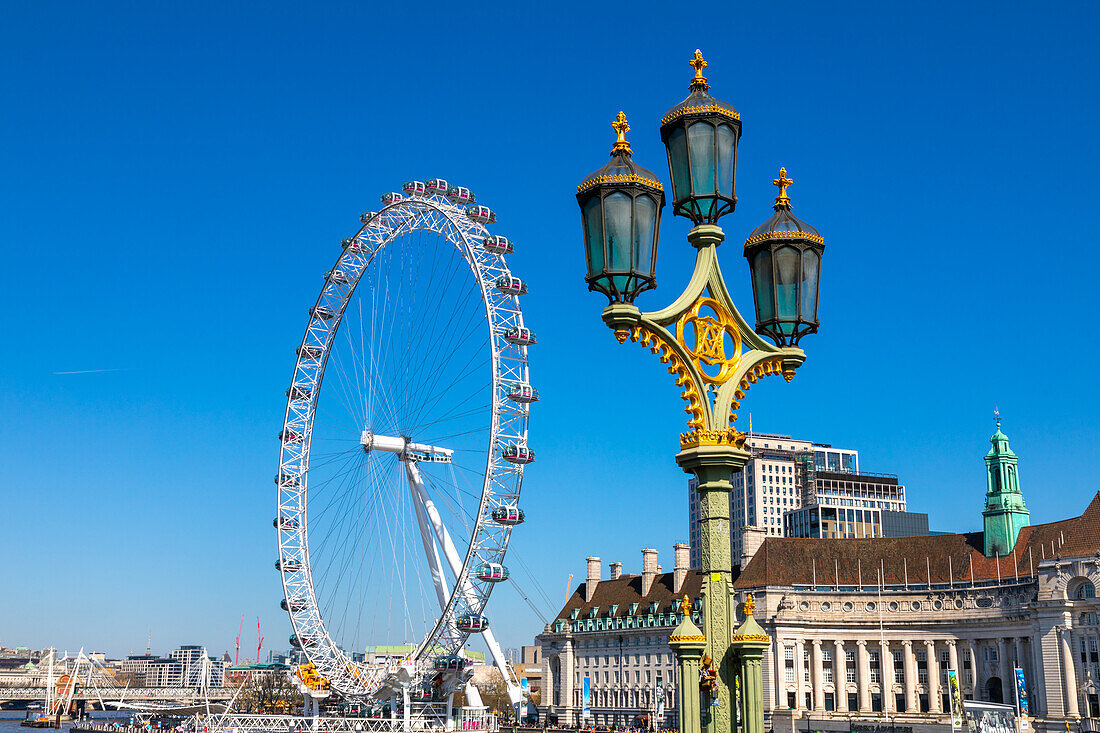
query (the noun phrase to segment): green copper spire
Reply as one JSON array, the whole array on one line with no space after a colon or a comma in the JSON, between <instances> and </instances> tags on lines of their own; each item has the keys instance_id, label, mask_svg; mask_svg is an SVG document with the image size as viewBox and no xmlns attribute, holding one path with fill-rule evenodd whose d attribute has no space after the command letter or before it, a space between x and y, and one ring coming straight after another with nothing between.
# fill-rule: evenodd
<instances>
[{"instance_id":1,"label":"green copper spire","mask_svg":"<svg viewBox=\"0 0 1100 733\"><path fill-rule=\"evenodd\" d=\"M1012 551L1021 528L1029 525L1029 513L1019 486L1017 457L1009 447L1008 437L1002 432L999 411L995 410L996 431L990 439L992 447L985 457L987 472L987 492L985 497L984 522L984 552L986 556L1005 555Z\"/></svg>"}]
</instances>

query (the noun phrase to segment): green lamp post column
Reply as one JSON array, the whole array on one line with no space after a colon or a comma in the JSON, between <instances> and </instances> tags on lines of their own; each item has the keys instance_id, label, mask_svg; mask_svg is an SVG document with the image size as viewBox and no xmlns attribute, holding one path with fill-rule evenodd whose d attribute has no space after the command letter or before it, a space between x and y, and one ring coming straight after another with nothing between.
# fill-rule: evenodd
<instances>
[{"instance_id":1,"label":"green lamp post column","mask_svg":"<svg viewBox=\"0 0 1100 733\"><path fill-rule=\"evenodd\" d=\"M613 125L618 135L608 163L584 179L576 191L582 217L589 289L604 293L610 301L602 316L621 344L629 339L651 349L674 377L689 416L675 461L698 481L702 583L702 630L690 621L690 607L670 642L679 660L681 733L731 733L736 725L732 702L736 677L740 674L745 733L762 733L763 705L760 660L765 647L750 639L734 649L735 602L731 576L729 499L732 473L741 471L751 456L745 448L746 435L733 427L741 401L757 379L780 374L789 382L806 357L797 344L802 335L816 331L818 282L823 244L819 235L790 215L785 169L774 183L782 188L774 217L757 229L745 244L756 306L757 328L750 327L732 302L715 254L725 237L717 219L734 210L737 147L741 132L740 115L733 107L711 96L702 70L707 65L698 49L691 63L695 71L688 97L665 114L661 128L671 172L674 213L693 221L687 240L696 250L695 270L685 290L672 304L659 311L643 313L632 303L638 294L656 286L655 272L659 219L666 198L656 175L635 163L625 134L630 128L622 111ZM700 663L706 668L705 700L700 700Z\"/></svg>"},{"instance_id":2,"label":"green lamp post column","mask_svg":"<svg viewBox=\"0 0 1100 733\"><path fill-rule=\"evenodd\" d=\"M750 594L744 605L745 618L743 622L735 631L731 639L731 648L739 659L742 688L743 733L764 733L762 667L763 654L771 641L753 617L755 602Z\"/></svg>"}]
</instances>

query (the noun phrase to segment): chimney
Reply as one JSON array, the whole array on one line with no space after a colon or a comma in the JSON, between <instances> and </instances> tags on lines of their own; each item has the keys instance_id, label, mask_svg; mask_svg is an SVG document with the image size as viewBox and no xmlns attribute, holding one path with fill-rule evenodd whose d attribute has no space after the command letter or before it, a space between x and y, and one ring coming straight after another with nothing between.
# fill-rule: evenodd
<instances>
[{"instance_id":1,"label":"chimney","mask_svg":"<svg viewBox=\"0 0 1100 733\"><path fill-rule=\"evenodd\" d=\"M600 580L601 572L601 558L591 556L586 558L587 564L587 578L585 588L585 598L586 602L591 602L596 588Z\"/></svg>"},{"instance_id":2,"label":"chimney","mask_svg":"<svg viewBox=\"0 0 1100 733\"><path fill-rule=\"evenodd\" d=\"M762 545L766 537L766 531L764 528L746 525L742 529L742 554L740 562L741 569L744 569L749 563L757 551Z\"/></svg>"},{"instance_id":3,"label":"chimney","mask_svg":"<svg viewBox=\"0 0 1100 733\"><path fill-rule=\"evenodd\" d=\"M609 580L616 580L620 578L622 574L622 570L623 564L620 562L613 562L609 564L610 575L609 576Z\"/></svg>"},{"instance_id":4,"label":"chimney","mask_svg":"<svg viewBox=\"0 0 1100 733\"><path fill-rule=\"evenodd\" d=\"M674 546L674 566L673 589L674 595L678 595L680 592L689 569L690 557L690 548L688 544L682 543L676 543Z\"/></svg>"},{"instance_id":5,"label":"chimney","mask_svg":"<svg viewBox=\"0 0 1100 733\"><path fill-rule=\"evenodd\" d=\"M657 561L658 550L646 548L642 550L643 561L642 564L642 586L641 593L642 597L647 596L656 577L657 573Z\"/></svg>"}]
</instances>

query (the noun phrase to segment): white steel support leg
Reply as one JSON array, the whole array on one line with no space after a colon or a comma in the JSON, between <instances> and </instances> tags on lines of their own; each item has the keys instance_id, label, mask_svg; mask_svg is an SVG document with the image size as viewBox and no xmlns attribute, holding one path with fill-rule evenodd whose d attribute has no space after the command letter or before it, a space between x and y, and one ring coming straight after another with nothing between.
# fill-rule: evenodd
<instances>
[{"instance_id":1,"label":"white steel support leg","mask_svg":"<svg viewBox=\"0 0 1100 733\"><path fill-rule=\"evenodd\" d=\"M424 506L419 499L422 479L414 461L404 461L417 519L418 525L441 611L446 608L448 598L443 570L438 548L429 528Z\"/></svg>"},{"instance_id":2,"label":"white steel support leg","mask_svg":"<svg viewBox=\"0 0 1100 733\"><path fill-rule=\"evenodd\" d=\"M412 489L418 496L426 511L453 574L456 578L461 574L462 563L456 548L436 508L424 489L422 479L414 461L405 461L406 468ZM512 680L510 671L502 651L491 630L486 628L481 634L505 682L509 699L518 718L519 708L523 701L522 691ZM467 579L462 590L469 596L473 596L472 589Z\"/></svg>"}]
</instances>

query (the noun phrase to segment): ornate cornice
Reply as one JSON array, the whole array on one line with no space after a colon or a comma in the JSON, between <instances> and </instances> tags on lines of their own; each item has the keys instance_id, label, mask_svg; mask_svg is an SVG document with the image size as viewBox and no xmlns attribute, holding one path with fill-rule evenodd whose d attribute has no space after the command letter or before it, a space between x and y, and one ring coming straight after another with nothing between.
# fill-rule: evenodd
<instances>
[{"instance_id":1,"label":"ornate cornice","mask_svg":"<svg viewBox=\"0 0 1100 733\"><path fill-rule=\"evenodd\" d=\"M750 237L746 240L745 245L747 247L766 240L773 239L803 240L821 244L823 244L823 237L802 231L794 232L780 232L772 231Z\"/></svg>"},{"instance_id":2,"label":"ornate cornice","mask_svg":"<svg viewBox=\"0 0 1100 733\"><path fill-rule=\"evenodd\" d=\"M650 186L663 193L663 187L661 183L654 179L634 174L618 174L616 175L603 175L588 179L583 182L577 188L577 192L581 193L601 184L623 184L632 183Z\"/></svg>"},{"instance_id":3,"label":"ornate cornice","mask_svg":"<svg viewBox=\"0 0 1100 733\"><path fill-rule=\"evenodd\" d=\"M740 116L738 112L730 110L722 106L715 104L699 105L679 108L668 113L661 121L662 126L689 114L716 114L736 121L740 121Z\"/></svg>"}]
</instances>

